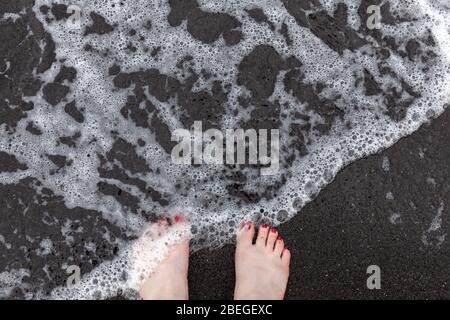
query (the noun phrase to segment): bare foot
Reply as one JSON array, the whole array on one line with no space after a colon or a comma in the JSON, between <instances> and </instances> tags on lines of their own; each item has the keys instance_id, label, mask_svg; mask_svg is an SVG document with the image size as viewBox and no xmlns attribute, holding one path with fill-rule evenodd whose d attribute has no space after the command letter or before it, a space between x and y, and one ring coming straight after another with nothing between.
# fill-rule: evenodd
<instances>
[{"instance_id":1,"label":"bare foot","mask_svg":"<svg viewBox=\"0 0 450 320\"><path fill-rule=\"evenodd\" d=\"M168 256L158 265L153 273L144 281L139 293L142 299L147 300L188 300L188 282L187 278L188 274L189 250L189 240L186 240L172 247ZM147 232L153 233L164 232L164 229L172 228L162 221L158 226L153 228ZM181 217L176 215L174 223L180 223Z\"/></svg>"},{"instance_id":2,"label":"bare foot","mask_svg":"<svg viewBox=\"0 0 450 320\"><path fill-rule=\"evenodd\" d=\"M288 280L290 260L291 255L289 250L285 247L284 242L278 234L278 230L265 224L260 226L256 242L255 244L252 243L255 232L255 227L253 223L247 221L238 233L235 258L236 278L236 283L234 296L235 300L283 300Z\"/></svg>"}]
</instances>

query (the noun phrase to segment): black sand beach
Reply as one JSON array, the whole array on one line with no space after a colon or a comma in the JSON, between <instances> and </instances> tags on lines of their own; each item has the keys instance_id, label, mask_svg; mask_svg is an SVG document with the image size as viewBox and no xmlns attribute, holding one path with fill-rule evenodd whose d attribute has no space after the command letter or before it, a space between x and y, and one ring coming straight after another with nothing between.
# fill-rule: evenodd
<instances>
[{"instance_id":1,"label":"black sand beach","mask_svg":"<svg viewBox=\"0 0 450 320\"><path fill-rule=\"evenodd\" d=\"M167 208L176 197L151 184L162 177L161 167L141 156L148 144L155 143L168 155L174 146L164 112L154 106L176 104L180 123L188 129L196 120L204 121L205 128L218 127L225 116L232 85L224 80L228 76L194 72L194 57L186 56L178 62L176 76L155 68L130 70L115 63L104 69L106 87L112 96L126 97L109 122L88 124L96 105L82 95L74 97L75 87L81 72L56 55L58 43L45 28L66 21L69 17L66 4L43 5L38 10L44 21L37 20L33 0L1 0L0 9L0 126L2 132L0 154L0 173L7 176L0 185L0 298L31 299L41 296L48 297L54 288L66 285L68 264L79 266L84 275L120 255L123 244L137 239L127 226L106 217L99 210L87 209L82 197L69 209L65 197L76 198L65 188L69 181L94 182L93 193L100 199L107 199L128 215L151 222L157 219L157 210ZM313 196L314 200L278 228L293 256L286 299L450 299L450 218L450 107L438 118L427 112L431 120L411 135L403 138L386 150L354 162L342 169L330 184ZM324 97L326 84L319 82L311 84L307 81L303 63L293 56L284 56L269 44L256 45L236 66L236 84L246 95L239 96L234 116L248 112L239 123L243 128L275 129L283 125L289 134L281 162L283 173L273 184L263 185L263 191L248 192L253 178L230 166L217 172L227 192L227 199L200 198L207 212L221 207L221 201L233 201L241 205L251 205L263 199L276 200L277 194L292 176L290 165L297 159L306 157L314 137L327 137L339 122L364 108L343 109L338 106L342 96ZM283 7L296 26L309 31L316 41L340 57L374 43L375 68L394 87L378 82L368 69L355 71L355 88L370 98L378 97L381 103L372 113L396 123L403 121L421 93L407 83L399 71L387 67L390 56L423 66L425 74L438 58L434 52L438 47L430 32L421 39L410 39L401 45L393 38L361 25L358 31L347 22L348 7L342 2L331 15L322 9L318 0L301 1L281 0ZM195 244L205 247L191 256L190 293L192 299L232 299L234 283L234 246L229 244L213 250L226 236L217 236L237 226L233 219L232 225L207 226L195 233ZM170 1L169 28L186 28L189 37L207 46L221 41L226 51L245 40L240 19L229 14L204 12L195 0ZM117 32L120 27L94 11L84 16L90 23L83 30L84 45L80 51L96 61L106 61L111 53L102 42L96 47L93 40ZM148 48L141 44L152 36L154 25L149 21L140 30L127 30L127 45L122 51L131 58L137 52L157 61L163 47ZM244 13L291 47L293 40L285 23L280 23L280 29L257 8ZM270 100L278 82L283 84L281 90L305 108L304 113L285 111L279 100ZM366 285L367 269L372 264L381 268L381 290L369 290ZM372 3L381 6L384 22L392 26L410 20L392 15L389 5L380 0ZM190 191L195 179L175 183L176 192L193 200ZM98 292L93 298L130 297L125 292ZM372 2L362 0L357 14L360 19L367 19L367 8ZM36 145L44 148L35 159L28 159L27 151ZM83 170L74 175L71 169L78 166L83 169L93 167L95 173L85 176ZM92 127L109 129L103 136L90 136ZM200 78L210 82L205 90L194 85ZM256 223L279 219L272 213ZM104 150L100 141L113 141ZM215 176L198 183L211 183ZM121 275L117 281L126 281L127 275ZM349 121L344 124L350 130L353 124ZM43 123L40 111L48 118ZM113 40L111 52L118 46ZM136 132L145 132L140 139Z\"/></svg>"},{"instance_id":2,"label":"black sand beach","mask_svg":"<svg viewBox=\"0 0 450 320\"><path fill-rule=\"evenodd\" d=\"M386 151L355 162L341 171L333 182L328 186L294 218L280 227L280 234L284 237L293 257L286 299L450 299L450 245L447 236L450 230L449 210L450 202L450 109L445 113L410 136L403 139ZM195 299L232 299L234 284L233 261L234 246L228 246L216 251L205 250L192 255L190 269L190 296ZM367 277L366 270L369 265L378 265L381 270L381 290L368 290L366 284ZM383 159L389 159L389 170L383 169Z\"/></svg>"}]
</instances>

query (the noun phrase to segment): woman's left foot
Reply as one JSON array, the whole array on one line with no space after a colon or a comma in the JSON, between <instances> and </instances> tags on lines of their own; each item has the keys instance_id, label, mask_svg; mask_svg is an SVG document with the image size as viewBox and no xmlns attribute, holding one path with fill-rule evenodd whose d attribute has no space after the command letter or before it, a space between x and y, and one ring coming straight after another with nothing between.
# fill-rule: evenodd
<instances>
[{"instance_id":1,"label":"woman's left foot","mask_svg":"<svg viewBox=\"0 0 450 320\"><path fill-rule=\"evenodd\" d=\"M183 242L176 245L171 249L168 256L159 264L155 270L143 283L139 292L142 299L147 300L188 300L188 279L189 247L189 240L184 240ZM164 223L158 223L160 224L151 230L154 234L159 234L172 227ZM176 218L174 223L180 223Z\"/></svg>"}]
</instances>

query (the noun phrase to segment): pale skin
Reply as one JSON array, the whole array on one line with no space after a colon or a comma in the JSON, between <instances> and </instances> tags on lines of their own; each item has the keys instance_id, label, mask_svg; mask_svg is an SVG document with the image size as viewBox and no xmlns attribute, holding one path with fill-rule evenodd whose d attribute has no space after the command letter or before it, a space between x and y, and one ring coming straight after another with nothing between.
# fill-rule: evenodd
<instances>
[{"instance_id":1,"label":"pale skin","mask_svg":"<svg viewBox=\"0 0 450 320\"><path fill-rule=\"evenodd\" d=\"M283 300L289 276L289 268L291 256L276 228L272 228L264 224L257 230L254 223L250 222L244 222L237 234L235 258L236 280L234 295L234 300ZM169 254L149 277L143 283L139 292L142 299L147 300L185 300L189 299L188 285L189 241L185 241L172 248ZM256 232L257 236L254 244L253 240ZM180 220L179 216L175 221Z\"/></svg>"}]
</instances>

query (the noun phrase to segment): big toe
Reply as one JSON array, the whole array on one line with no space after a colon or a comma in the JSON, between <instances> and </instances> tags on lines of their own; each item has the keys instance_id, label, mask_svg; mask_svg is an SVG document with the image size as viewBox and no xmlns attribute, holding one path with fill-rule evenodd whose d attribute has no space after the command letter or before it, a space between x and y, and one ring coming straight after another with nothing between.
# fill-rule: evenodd
<instances>
[{"instance_id":1,"label":"big toe","mask_svg":"<svg viewBox=\"0 0 450 320\"><path fill-rule=\"evenodd\" d=\"M247 222L244 222L240 230L238 231L236 240L237 242L237 247L252 245L253 238L255 233L255 230L254 223L250 221L245 221Z\"/></svg>"}]
</instances>

